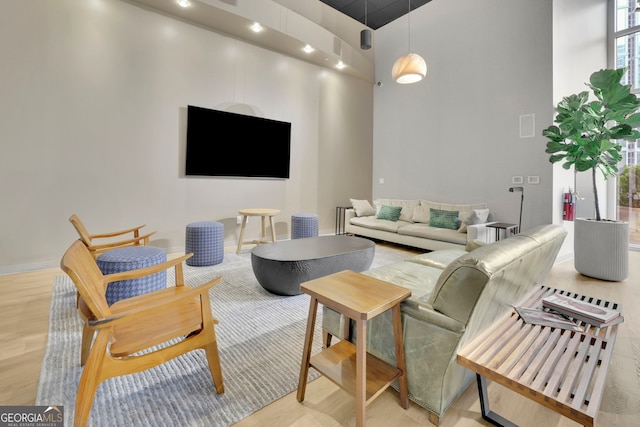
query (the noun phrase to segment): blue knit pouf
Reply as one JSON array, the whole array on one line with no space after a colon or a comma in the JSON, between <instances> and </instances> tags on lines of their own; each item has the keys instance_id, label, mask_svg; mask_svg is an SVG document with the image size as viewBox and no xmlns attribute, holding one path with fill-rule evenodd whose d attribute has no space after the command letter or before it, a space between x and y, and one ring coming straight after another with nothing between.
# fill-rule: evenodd
<instances>
[{"instance_id":1,"label":"blue knit pouf","mask_svg":"<svg viewBox=\"0 0 640 427\"><path fill-rule=\"evenodd\" d=\"M130 246L111 250L104 253L99 256L96 261L99 268L104 275L127 271L147 267L165 262L167 259L165 250L156 247L146 246ZM166 270L155 274L139 278L113 282L108 284L106 291L106 299L109 306L119 300L128 298L157 290L167 288Z\"/></svg>"},{"instance_id":2,"label":"blue knit pouf","mask_svg":"<svg viewBox=\"0 0 640 427\"><path fill-rule=\"evenodd\" d=\"M191 258L187 259L186 264L190 266L207 266L219 264L223 261L224 255L224 226L221 222L201 221L188 224L186 228L186 234L185 253L191 253L195 254Z\"/></svg>"},{"instance_id":3,"label":"blue knit pouf","mask_svg":"<svg viewBox=\"0 0 640 427\"><path fill-rule=\"evenodd\" d=\"M291 239L297 239L301 238L314 237L318 236L318 218L316 214L298 213L291 216Z\"/></svg>"}]
</instances>

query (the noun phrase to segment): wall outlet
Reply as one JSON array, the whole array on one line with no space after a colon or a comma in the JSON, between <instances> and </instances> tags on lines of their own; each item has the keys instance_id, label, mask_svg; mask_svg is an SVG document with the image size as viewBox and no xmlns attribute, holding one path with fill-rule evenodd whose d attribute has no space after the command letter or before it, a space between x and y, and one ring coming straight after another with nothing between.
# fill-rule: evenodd
<instances>
[{"instance_id":1,"label":"wall outlet","mask_svg":"<svg viewBox=\"0 0 640 427\"><path fill-rule=\"evenodd\" d=\"M242 223L243 216L242 215L238 215L237 218L237 224L239 225L243 224Z\"/></svg>"}]
</instances>

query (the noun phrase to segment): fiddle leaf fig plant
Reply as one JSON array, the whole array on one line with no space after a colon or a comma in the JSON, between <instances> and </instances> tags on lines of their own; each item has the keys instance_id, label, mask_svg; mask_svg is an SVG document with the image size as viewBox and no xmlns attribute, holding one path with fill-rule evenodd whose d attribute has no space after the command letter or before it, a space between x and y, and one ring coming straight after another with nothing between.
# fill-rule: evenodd
<instances>
[{"instance_id":1,"label":"fiddle leaf fig plant","mask_svg":"<svg viewBox=\"0 0 640 427\"><path fill-rule=\"evenodd\" d=\"M557 125L552 125L543 130L543 136L547 138L546 153L552 154L549 159L550 163L562 162L563 169L569 169L573 166L577 172L591 171L595 204L596 221L601 221L596 182L596 170L600 170L605 179L618 174L619 163L622 159L622 144L617 140L634 140L640 138L640 132L634 128L640 127L640 101L630 90L630 86L620 83L627 68L619 69L604 69L593 73L590 77L590 82L585 84L591 89L594 100L589 100L590 93L586 91L564 97L558 104L556 108L557 115L554 121Z\"/></svg>"}]
</instances>

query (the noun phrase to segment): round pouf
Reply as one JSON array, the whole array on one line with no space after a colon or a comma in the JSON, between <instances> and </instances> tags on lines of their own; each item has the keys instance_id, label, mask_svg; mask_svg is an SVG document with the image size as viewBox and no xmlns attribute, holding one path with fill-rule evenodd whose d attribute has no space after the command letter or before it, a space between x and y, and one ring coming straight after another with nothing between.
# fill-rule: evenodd
<instances>
[{"instance_id":1,"label":"round pouf","mask_svg":"<svg viewBox=\"0 0 640 427\"><path fill-rule=\"evenodd\" d=\"M316 214L299 213L291 215L291 239L295 239L311 237L318 237L318 218Z\"/></svg>"},{"instance_id":2,"label":"round pouf","mask_svg":"<svg viewBox=\"0 0 640 427\"><path fill-rule=\"evenodd\" d=\"M109 274L133 270L159 264L167 260L166 253L163 249L149 246L131 246L111 250L104 253L99 256L96 261L98 266L104 275ZM106 291L106 299L109 306L119 300L132 297L157 290L167 288L166 270L158 273L144 277L114 282L108 284Z\"/></svg>"},{"instance_id":3,"label":"round pouf","mask_svg":"<svg viewBox=\"0 0 640 427\"><path fill-rule=\"evenodd\" d=\"M188 224L186 228L186 236L185 253L194 253L192 257L186 260L186 264L190 266L208 266L218 264L222 262L224 257L224 226L221 222L201 221Z\"/></svg>"}]
</instances>

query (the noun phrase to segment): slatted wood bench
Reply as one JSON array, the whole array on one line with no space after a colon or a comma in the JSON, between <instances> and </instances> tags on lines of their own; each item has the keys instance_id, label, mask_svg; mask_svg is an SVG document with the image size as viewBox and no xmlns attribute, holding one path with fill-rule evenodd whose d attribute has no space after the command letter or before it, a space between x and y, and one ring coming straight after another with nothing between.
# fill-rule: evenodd
<instances>
[{"instance_id":1,"label":"slatted wood bench","mask_svg":"<svg viewBox=\"0 0 640 427\"><path fill-rule=\"evenodd\" d=\"M457 362L476 373L482 413L483 418L496 425L514 426L509 420L490 410L485 380L491 380L585 426L594 426L600 405L619 324L599 328L578 321L584 332L579 332L524 323L515 310L511 310L461 350L457 356ZM525 307L540 308L542 298L553 293L559 293L601 306L622 310L618 304L543 286L526 298L520 305Z\"/></svg>"}]
</instances>

